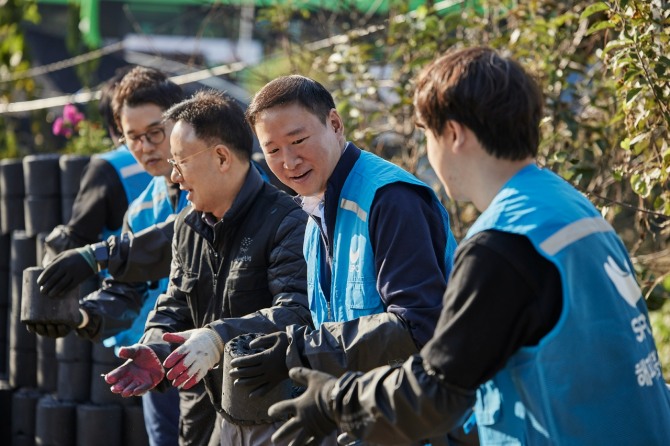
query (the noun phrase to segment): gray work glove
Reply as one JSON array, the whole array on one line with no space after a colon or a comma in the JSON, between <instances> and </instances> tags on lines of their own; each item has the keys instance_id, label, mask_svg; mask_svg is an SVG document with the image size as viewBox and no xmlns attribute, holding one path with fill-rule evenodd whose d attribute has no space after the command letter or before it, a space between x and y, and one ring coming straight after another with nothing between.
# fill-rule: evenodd
<instances>
[{"instance_id":1,"label":"gray work glove","mask_svg":"<svg viewBox=\"0 0 670 446\"><path fill-rule=\"evenodd\" d=\"M229 374L234 380L234 386L244 388L248 391L250 397L259 397L265 395L281 382L288 378L288 370L286 364L286 353L290 341L285 331L262 335L249 343L249 349L263 349L259 352L254 354L236 358L231 361Z\"/></svg>"},{"instance_id":2,"label":"gray work glove","mask_svg":"<svg viewBox=\"0 0 670 446\"><path fill-rule=\"evenodd\" d=\"M77 329L85 327L89 320L88 315L81 307L79 310L79 317L77 321L71 324L53 322L41 322L37 323L31 322L25 322L26 327L29 332L45 337L56 338L63 337L70 333L73 329Z\"/></svg>"},{"instance_id":3,"label":"gray work glove","mask_svg":"<svg viewBox=\"0 0 670 446\"><path fill-rule=\"evenodd\" d=\"M337 428L332 412L331 393L337 381L335 377L325 373L300 367L290 369L289 375L292 380L299 384L307 387L306 391L297 398L281 401L272 405L267 412L272 417L282 417L291 416L272 436L273 443L284 443L290 440L289 446L318 445Z\"/></svg>"}]
</instances>

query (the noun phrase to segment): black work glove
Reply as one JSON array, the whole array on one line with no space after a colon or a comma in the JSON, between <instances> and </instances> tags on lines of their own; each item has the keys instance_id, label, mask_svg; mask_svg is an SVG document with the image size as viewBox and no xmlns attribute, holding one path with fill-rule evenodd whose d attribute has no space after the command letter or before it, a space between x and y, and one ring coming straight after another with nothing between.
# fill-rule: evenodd
<instances>
[{"instance_id":1,"label":"black work glove","mask_svg":"<svg viewBox=\"0 0 670 446\"><path fill-rule=\"evenodd\" d=\"M248 391L250 397L260 397L267 394L277 385L288 378L288 370L286 364L286 352L289 344L288 335L284 332L278 332L258 337L249 343L249 349L264 349L258 353L233 359L230 363L231 369L228 374L234 379L234 386L244 388Z\"/></svg>"},{"instance_id":2,"label":"black work glove","mask_svg":"<svg viewBox=\"0 0 670 446\"><path fill-rule=\"evenodd\" d=\"M299 367L291 369L289 375L292 380L301 385L307 386L306 391L297 398L283 401L273 404L268 411L269 416L274 417L291 416L272 436L273 443L283 443L292 439L288 446L318 445L337 428L333 415L331 403L331 393L337 378L325 373L305 368Z\"/></svg>"},{"instance_id":3,"label":"black work glove","mask_svg":"<svg viewBox=\"0 0 670 446\"><path fill-rule=\"evenodd\" d=\"M57 297L74 288L88 278L97 274L97 265L94 258L92 249L88 245L83 247L65 251L56 256L52 262L47 266L37 279L41 293L50 297Z\"/></svg>"},{"instance_id":4,"label":"black work glove","mask_svg":"<svg viewBox=\"0 0 670 446\"><path fill-rule=\"evenodd\" d=\"M83 323L84 319L88 320L88 318L81 309L79 312L79 318L77 322L72 324L68 324L60 322L42 322L38 323L28 322L25 323L27 330L32 333L42 336L52 338L56 338L63 337L70 333L72 330L84 325Z\"/></svg>"}]
</instances>

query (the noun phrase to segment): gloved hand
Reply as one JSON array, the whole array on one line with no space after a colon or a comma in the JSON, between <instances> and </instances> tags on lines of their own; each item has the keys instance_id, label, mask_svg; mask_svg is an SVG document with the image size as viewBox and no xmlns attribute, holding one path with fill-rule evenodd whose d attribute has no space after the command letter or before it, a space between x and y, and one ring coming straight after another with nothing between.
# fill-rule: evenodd
<instances>
[{"instance_id":1,"label":"gloved hand","mask_svg":"<svg viewBox=\"0 0 670 446\"><path fill-rule=\"evenodd\" d=\"M166 359L163 364L168 371L166 377L172 381L172 385L180 389L189 389L195 385L205 376L207 372L219 363L224 349L224 343L220 336L213 330L209 328L201 328L180 332L163 334L163 341L183 344L173 351Z\"/></svg>"},{"instance_id":2,"label":"gloved hand","mask_svg":"<svg viewBox=\"0 0 670 446\"><path fill-rule=\"evenodd\" d=\"M260 353L234 358L230 363L231 369L228 374L234 379L234 386L246 387L250 397L260 397L267 394L277 385L288 378L288 370L286 364L286 353L290 341L285 331L262 335L249 343L249 349L264 349Z\"/></svg>"},{"instance_id":3,"label":"gloved hand","mask_svg":"<svg viewBox=\"0 0 670 446\"><path fill-rule=\"evenodd\" d=\"M114 393L119 394L123 397L140 396L158 385L164 376L164 370L159 359L155 353L150 347L140 344L136 344L131 346L121 348L118 354L120 358L128 360L125 363L105 375L104 378L107 383L111 385L110 390Z\"/></svg>"},{"instance_id":4,"label":"gloved hand","mask_svg":"<svg viewBox=\"0 0 670 446\"><path fill-rule=\"evenodd\" d=\"M35 334L46 337L52 338L56 338L63 337L70 333L73 327L69 325L65 324L52 323L32 323L26 322L25 324L28 331Z\"/></svg>"},{"instance_id":5,"label":"gloved hand","mask_svg":"<svg viewBox=\"0 0 670 446\"><path fill-rule=\"evenodd\" d=\"M81 307L79 310L79 318L74 324L44 322L40 323L25 322L26 327L29 332L42 336L53 338L65 337L73 329L86 327L89 319L88 315Z\"/></svg>"},{"instance_id":6,"label":"gloved hand","mask_svg":"<svg viewBox=\"0 0 670 446\"><path fill-rule=\"evenodd\" d=\"M333 415L333 410L331 404L331 393L337 378L325 373L305 368L299 367L290 369L289 375L296 383L307 386L306 391L297 398L278 402L272 405L267 412L272 417L292 416L272 436L272 442L277 444L287 442L292 439L288 446L320 445L322 440L337 428Z\"/></svg>"},{"instance_id":7,"label":"gloved hand","mask_svg":"<svg viewBox=\"0 0 670 446\"><path fill-rule=\"evenodd\" d=\"M41 293L51 297L57 297L69 290L77 286L86 279L97 274L97 264L95 261L92 249L87 245L81 248L71 249L63 252L56 256L50 264L46 266L44 270L37 279Z\"/></svg>"}]
</instances>

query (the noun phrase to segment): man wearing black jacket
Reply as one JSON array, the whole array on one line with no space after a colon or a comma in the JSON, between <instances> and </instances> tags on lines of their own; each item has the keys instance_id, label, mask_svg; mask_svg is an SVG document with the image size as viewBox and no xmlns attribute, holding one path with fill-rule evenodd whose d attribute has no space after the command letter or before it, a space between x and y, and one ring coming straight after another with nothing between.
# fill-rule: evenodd
<instances>
[{"instance_id":1,"label":"man wearing black jacket","mask_svg":"<svg viewBox=\"0 0 670 446\"><path fill-rule=\"evenodd\" d=\"M188 204L184 194L169 179L171 168L167 161L170 152L169 137L172 126L163 122L162 115L165 110L184 99L183 90L160 71L143 67L135 67L122 78L115 89L112 104L115 120L132 155L153 178L146 188L129 206L124 218L124 231L137 232L171 218ZM147 278L139 278L135 281L127 282L107 277L100 289L86 296L80 303L81 320L73 327L64 326L68 331L74 328L79 336L117 347L134 344L141 336L148 311L152 308L156 298L168 286L165 272L162 281L154 283ZM213 410L209 410L210 424L186 435L180 427L180 393L174 388L163 393L147 395L142 398L145 425L152 445L173 445L179 441L185 441L192 445L207 444L211 435L218 436L215 423L216 415ZM38 283L49 290L44 294L59 295L61 290L51 286L54 270L85 271L89 274L97 269L96 260L106 252L94 251L88 246L60 253L38 278ZM54 321L51 326L64 327L59 321ZM205 403L203 413L210 407ZM200 389L200 395L204 395L204 389Z\"/></svg>"},{"instance_id":2,"label":"man wearing black jacket","mask_svg":"<svg viewBox=\"0 0 670 446\"><path fill-rule=\"evenodd\" d=\"M132 359L105 376L113 392L126 396L140 395L169 381L178 388L188 389L204 379L212 404L225 415L222 405L222 355L225 344L239 334L275 332L291 324L311 326L306 294L305 263L302 252L306 216L288 195L265 181L251 162L252 135L239 105L221 93L202 90L192 98L174 106L163 115L166 120L174 123L171 139L172 179L186 194L193 207L183 211L176 218L169 286L166 293L160 297L148 319L144 335L139 344L129 347L133 352ZM239 425L223 420L222 444L266 444L277 426L271 423ZM183 345L171 352L173 344Z\"/></svg>"}]
</instances>

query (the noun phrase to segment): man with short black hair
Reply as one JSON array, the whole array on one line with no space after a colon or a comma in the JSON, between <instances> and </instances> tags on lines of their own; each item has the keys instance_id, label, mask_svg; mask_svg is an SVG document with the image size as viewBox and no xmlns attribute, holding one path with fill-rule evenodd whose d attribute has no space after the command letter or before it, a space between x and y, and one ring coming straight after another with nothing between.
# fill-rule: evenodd
<instances>
[{"instance_id":1,"label":"man with short black hair","mask_svg":"<svg viewBox=\"0 0 670 446\"><path fill-rule=\"evenodd\" d=\"M265 85L254 97L247 110L247 118L255 131L269 166L278 179L297 192L304 211L310 215L303 249L307 260L309 304L316 329L295 326L253 341L250 347L264 350L256 354L234 359L231 363L237 386L246 388L252 397L263 395L288 376L288 367L303 366L339 375L351 370L367 371L381 365L401 363L421 348L430 339L437 323L456 245L449 226L448 214L431 188L406 171L346 140L343 121L336 109L332 96L318 81L299 75L279 77ZM451 441L476 441L459 428L452 433Z\"/></svg>"},{"instance_id":2,"label":"man with short black hair","mask_svg":"<svg viewBox=\"0 0 670 446\"><path fill-rule=\"evenodd\" d=\"M171 178L186 194L192 206L179 214L176 219L169 287L166 293L161 295L147 321L145 332L139 344L132 347L139 355L105 376L113 392L126 396L143 394L160 385L165 377L180 389L189 389L204 380L212 404L224 417L228 411L222 404L224 346L232 339L242 334L274 332L292 324L311 326L306 294L305 263L302 253L306 216L290 196L267 182L251 159L253 135L238 104L222 92L200 91L191 98L175 105L165 112L164 119L174 125L171 136ZM221 445L267 445L279 422L252 419L243 424L222 420ZM236 400L237 404L254 405L245 398ZM174 344L182 344L173 351Z\"/></svg>"},{"instance_id":3,"label":"man with short black hair","mask_svg":"<svg viewBox=\"0 0 670 446\"><path fill-rule=\"evenodd\" d=\"M452 50L434 60L418 75L414 99L417 126L426 133L428 158L451 199L472 201L482 213L458 249L437 330L422 350L399 367L380 367L365 374L347 373L339 379L305 368L292 370L290 376L309 387L303 396L271 406L272 415L294 415L272 439L279 441L294 439L293 446L314 442L339 426L354 438L373 443L405 443L430 435L438 435L460 425L474 404L481 445L517 444L521 445L666 444L670 436L670 392L663 378L644 299L635 280L633 265L621 240L588 199L560 177L536 164L543 99L540 88L518 63L485 46Z\"/></svg>"}]
</instances>

